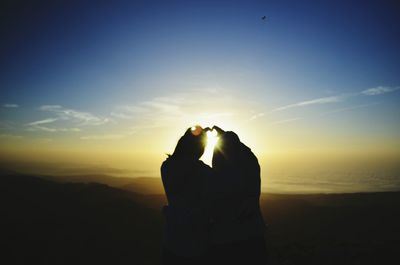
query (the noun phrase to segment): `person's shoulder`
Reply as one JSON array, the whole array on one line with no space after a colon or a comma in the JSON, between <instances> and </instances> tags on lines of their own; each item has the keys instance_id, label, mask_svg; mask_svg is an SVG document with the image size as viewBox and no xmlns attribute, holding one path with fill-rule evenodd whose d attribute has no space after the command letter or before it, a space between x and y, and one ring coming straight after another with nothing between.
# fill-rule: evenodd
<instances>
[{"instance_id":1,"label":"person's shoulder","mask_svg":"<svg viewBox=\"0 0 400 265\"><path fill-rule=\"evenodd\" d=\"M196 166L206 169L210 169L211 171L211 167L203 162L202 160L198 160L194 163L196 163Z\"/></svg>"},{"instance_id":2,"label":"person's shoulder","mask_svg":"<svg viewBox=\"0 0 400 265\"><path fill-rule=\"evenodd\" d=\"M212 170L212 168L208 165L203 162L204 161L198 160L195 162L195 166L199 172L203 172L203 174L211 174Z\"/></svg>"},{"instance_id":3,"label":"person's shoulder","mask_svg":"<svg viewBox=\"0 0 400 265\"><path fill-rule=\"evenodd\" d=\"M170 168L174 166L175 162L174 160L175 160L171 155L167 155L169 156L162 162L161 167L161 172L165 172L166 171Z\"/></svg>"}]
</instances>

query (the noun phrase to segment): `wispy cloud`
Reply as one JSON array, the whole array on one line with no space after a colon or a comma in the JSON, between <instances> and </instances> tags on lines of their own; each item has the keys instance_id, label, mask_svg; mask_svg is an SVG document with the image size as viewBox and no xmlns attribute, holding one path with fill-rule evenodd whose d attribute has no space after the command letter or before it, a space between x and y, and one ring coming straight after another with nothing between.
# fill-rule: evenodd
<instances>
[{"instance_id":1,"label":"wispy cloud","mask_svg":"<svg viewBox=\"0 0 400 265\"><path fill-rule=\"evenodd\" d=\"M24 137L20 135L6 134L0 134L0 139L15 139L13 140L17 139L21 139Z\"/></svg>"},{"instance_id":2,"label":"wispy cloud","mask_svg":"<svg viewBox=\"0 0 400 265\"><path fill-rule=\"evenodd\" d=\"M287 123L297 121L303 119L299 117L295 117L297 118L291 118L277 121L271 122L270 125L273 125Z\"/></svg>"},{"instance_id":3,"label":"wispy cloud","mask_svg":"<svg viewBox=\"0 0 400 265\"><path fill-rule=\"evenodd\" d=\"M119 120L132 120L135 125L132 129L136 132L163 127L180 126L189 126L194 123L205 124L216 121L231 119L234 114L244 101L233 103L229 97L229 93L219 93L214 90L190 90L190 91L172 94L166 97L158 97L131 105L117 106L110 115Z\"/></svg>"},{"instance_id":4,"label":"wispy cloud","mask_svg":"<svg viewBox=\"0 0 400 265\"><path fill-rule=\"evenodd\" d=\"M387 86L377 86L377 87L366 89L362 91L357 93L343 94L332 96L313 99L308 100L299 102L293 104L287 105L273 109L271 112L281 111L294 108L310 106L315 105L320 105L337 103L345 101L351 98L356 97L361 95L368 96L373 96L380 95L396 91L400 89L400 86L391 87Z\"/></svg>"},{"instance_id":5,"label":"wispy cloud","mask_svg":"<svg viewBox=\"0 0 400 265\"><path fill-rule=\"evenodd\" d=\"M79 138L82 140L112 140L121 139L125 137L126 137L126 135L120 134L105 134L103 135L93 135L83 136Z\"/></svg>"},{"instance_id":6,"label":"wispy cloud","mask_svg":"<svg viewBox=\"0 0 400 265\"><path fill-rule=\"evenodd\" d=\"M367 96L373 96L391 92L398 90L400 87L389 87L377 86L379 87L367 89L357 93L352 93L342 94L326 97L317 98L299 102L292 104L276 108L269 112L271 114L274 112L282 111L294 108L319 105L332 104L343 102L355 97L362 95ZM379 104L375 102L376 103L370 103L352 106L341 108L326 112L317 114L318 116L322 116L330 114L343 112L363 108ZM299 120L304 118L290 118L276 121L269 124L280 124ZM257 114L253 116L252 115L251 120L259 118L259 114Z\"/></svg>"},{"instance_id":7,"label":"wispy cloud","mask_svg":"<svg viewBox=\"0 0 400 265\"><path fill-rule=\"evenodd\" d=\"M83 112L71 109L65 108L59 105L44 105L40 107L40 110L52 113L57 116L59 120L68 120L72 122L76 123L80 125L101 125L106 123L110 120L107 118L100 117L87 112Z\"/></svg>"},{"instance_id":8,"label":"wispy cloud","mask_svg":"<svg viewBox=\"0 0 400 265\"><path fill-rule=\"evenodd\" d=\"M26 124L29 126L35 126L39 125L44 124L52 123L58 120L59 119L53 118L47 118L49 119L40 120Z\"/></svg>"},{"instance_id":9,"label":"wispy cloud","mask_svg":"<svg viewBox=\"0 0 400 265\"><path fill-rule=\"evenodd\" d=\"M56 128L43 126L37 125L35 125L28 128L27 131L37 131L52 132L50 133L57 132L79 132L82 130L79 128Z\"/></svg>"},{"instance_id":10,"label":"wispy cloud","mask_svg":"<svg viewBox=\"0 0 400 265\"><path fill-rule=\"evenodd\" d=\"M366 108L372 106L380 104L376 102L373 103L365 104L363 104L357 105L344 108L337 109L330 111L322 113L319 115L322 116L337 113L348 111L364 108Z\"/></svg>"},{"instance_id":11,"label":"wispy cloud","mask_svg":"<svg viewBox=\"0 0 400 265\"><path fill-rule=\"evenodd\" d=\"M333 96L318 98L305 101L298 102L293 104L287 105L273 109L272 112L280 111L289 109L293 108L302 107L313 105L320 105L333 103L342 102L345 98L345 96L344 95L341 95L337 96Z\"/></svg>"},{"instance_id":12,"label":"wispy cloud","mask_svg":"<svg viewBox=\"0 0 400 265\"><path fill-rule=\"evenodd\" d=\"M89 125L94 126L104 124L110 121L106 118L103 118L89 113L66 108L59 105L43 105L38 109L44 112L51 113L53 117L31 122L25 125L28 126L27 130L30 131L57 132L81 132L81 126ZM47 125L51 124L51 126Z\"/></svg>"},{"instance_id":13,"label":"wispy cloud","mask_svg":"<svg viewBox=\"0 0 400 265\"><path fill-rule=\"evenodd\" d=\"M165 113L169 115L179 115L181 114L180 110L182 106L186 102L184 98L180 96L176 97L175 95L170 97L158 97L153 99L149 101L144 101L134 105L130 105L120 106L115 109L111 114L112 116L123 119L131 119L151 113Z\"/></svg>"},{"instance_id":14,"label":"wispy cloud","mask_svg":"<svg viewBox=\"0 0 400 265\"><path fill-rule=\"evenodd\" d=\"M261 112L262 113L258 113L252 116L251 116L249 120L252 121L262 117L265 116L265 113Z\"/></svg>"},{"instance_id":15,"label":"wispy cloud","mask_svg":"<svg viewBox=\"0 0 400 265\"><path fill-rule=\"evenodd\" d=\"M2 107L7 108L17 108L20 106L18 104L6 103L2 105L4 106Z\"/></svg>"},{"instance_id":16,"label":"wispy cloud","mask_svg":"<svg viewBox=\"0 0 400 265\"><path fill-rule=\"evenodd\" d=\"M374 96L388 93L393 92L400 89L400 86L395 87L381 86L377 86L379 87L371 88L367 89L362 91L361 94L369 96Z\"/></svg>"}]
</instances>

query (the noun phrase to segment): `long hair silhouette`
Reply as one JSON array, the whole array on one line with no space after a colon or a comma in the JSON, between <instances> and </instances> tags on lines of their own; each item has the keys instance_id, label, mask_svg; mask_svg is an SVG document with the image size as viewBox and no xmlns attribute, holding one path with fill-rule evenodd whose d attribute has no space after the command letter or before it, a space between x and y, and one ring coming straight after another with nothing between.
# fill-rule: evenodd
<instances>
[{"instance_id":1,"label":"long hair silhouette","mask_svg":"<svg viewBox=\"0 0 400 265\"><path fill-rule=\"evenodd\" d=\"M163 163L161 167L161 176L168 203L163 209L163 214L165 218L163 240L163 246L162 263L165 265L176 265L183 264L187 265L200 264L206 264L204 260L206 256L208 245L208 234L207 193L208 181L212 173L210 167L205 164L199 159L204 153L206 142L206 131L199 126L195 126L186 130L185 134L180 138L174 151Z\"/></svg>"}]
</instances>

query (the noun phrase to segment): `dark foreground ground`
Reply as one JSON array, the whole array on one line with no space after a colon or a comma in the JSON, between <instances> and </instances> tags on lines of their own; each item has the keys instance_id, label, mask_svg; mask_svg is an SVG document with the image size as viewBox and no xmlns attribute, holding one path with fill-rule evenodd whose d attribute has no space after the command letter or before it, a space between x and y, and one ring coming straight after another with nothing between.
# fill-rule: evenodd
<instances>
[{"instance_id":1,"label":"dark foreground ground","mask_svg":"<svg viewBox=\"0 0 400 265\"><path fill-rule=\"evenodd\" d=\"M159 260L162 219L160 208L165 202L164 195L142 194L146 181L142 180L130 184L120 183L124 190L97 183L73 183L55 182L48 177L44 178L11 174L2 174L0 184L0 237L3 253L0 257L0 264L158 264ZM400 250L400 192L382 193L340 194L324 195L286 195L264 194L261 199L263 213L268 224L267 239L270 264L392 264L398 262Z\"/></svg>"}]
</instances>

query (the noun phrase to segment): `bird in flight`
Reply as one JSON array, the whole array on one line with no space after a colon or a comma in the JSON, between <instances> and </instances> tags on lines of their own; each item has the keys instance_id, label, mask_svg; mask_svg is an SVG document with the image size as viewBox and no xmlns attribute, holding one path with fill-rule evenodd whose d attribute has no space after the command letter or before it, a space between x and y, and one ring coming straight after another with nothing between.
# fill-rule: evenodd
<instances>
[{"instance_id":1,"label":"bird in flight","mask_svg":"<svg viewBox=\"0 0 400 265\"><path fill-rule=\"evenodd\" d=\"M265 21L267 18L266 16L263 16L261 19Z\"/></svg>"}]
</instances>

